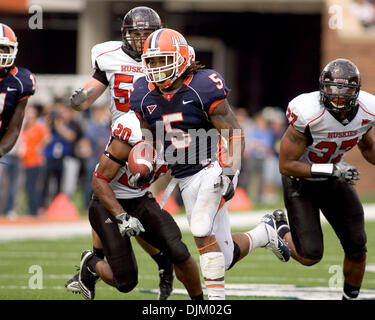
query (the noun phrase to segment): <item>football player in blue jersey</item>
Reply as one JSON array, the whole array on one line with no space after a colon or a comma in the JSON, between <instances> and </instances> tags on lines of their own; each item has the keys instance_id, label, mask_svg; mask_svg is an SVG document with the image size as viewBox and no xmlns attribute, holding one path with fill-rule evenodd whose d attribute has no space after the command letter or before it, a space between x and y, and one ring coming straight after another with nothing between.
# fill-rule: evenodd
<instances>
[{"instance_id":1,"label":"football player in blue jersey","mask_svg":"<svg viewBox=\"0 0 375 320\"><path fill-rule=\"evenodd\" d=\"M144 127L150 129L156 139L164 143L164 159L168 164L173 178L166 190L171 190L178 183L183 200L190 228L200 254L200 264L209 300L225 300L225 288L224 273L256 247L265 247L273 251L280 260L285 261L289 260L289 250L287 244L277 235L275 222L272 215L266 215L255 229L243 233L231 234L228 210L228 201L233 197L241 163L241 159L244 147L244 136L235 116L227 100L228 90L221 75L214 70L204 69L202 65L190 59L188 43L182 35L175 30L163 28L155 31L146 40L142 57L142 63L145 77L138 79L134 84L130 99L130 106L138 115ZM227 159L225 164L220 164L216 155L220 139L224 139L227 145Z\"/></svg>"},{"instance_id":2,"label":"football player in blue jersey","mask_svg":"<svg viewBox=\"0 0 375 320\"><path fill-rule=\"evenodd\" d=\"M18 44L16 36L13 30L7 25L0 23L0 158L10 151L15 144L20 133L24 116L24 111L29 97L34 94L35 88L35 76L28 70L24 68L15 66L14 62L16 58Z\"/></svg>"}]
</instances>

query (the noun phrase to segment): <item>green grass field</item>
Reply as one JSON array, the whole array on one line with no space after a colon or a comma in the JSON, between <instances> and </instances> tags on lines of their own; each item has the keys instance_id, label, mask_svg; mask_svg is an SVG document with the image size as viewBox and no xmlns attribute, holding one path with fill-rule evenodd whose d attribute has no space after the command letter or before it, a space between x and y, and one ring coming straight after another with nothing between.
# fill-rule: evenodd
<instances>
[{"instance_id":1,"label":"green grass field","mask_svg":"<svg viewBox=\"0 0 375 320\"><path fill-rule=\"evenodd\" d=\"M21 300L25 299L38 300L81 300L82 296L69 293L64 287L65 282L75 273L75 265L79 264L80 253L85 249L92 247L90 237L59 240L33 240L13 242L0 242L0 299ZM324 229L325 252L324 257L320 263L311 267L304 267L291 259L288 263L279 262L272 252L261 249L256 250L242 260L231 270L226 273L226 284L278 284L282 286L291 285L328 288L330 282L335 280L333 271L342 266L343 252L331 228L325 224ZM118 292L101 281L97 283L96 299L103 300L109 299L156 300L156 294L149 292L158 287L157 267L150 257L133 241L139 268L139 284L131 293L125 294ZM371 290L375 288L375 228L375 221L366 223L366 229L368 237L368 253L367 264L373 266L372 272L366 272L362 288ZM184 240L198 262L198 254L190 234L184 233ZM42 283L34 281L36 267L42 272ZM174 294L170 299L188 299L188 295ZM227 296L227 299L255 299L251 295L245 297ZM175 279L175 289L183 289L182 283ZM37 283L41 285L40 289L29 289ZM256 299L270 299L270 297L258 297ZM282 294L274 299L282 299Z\"/></svg>"}]
</instances>

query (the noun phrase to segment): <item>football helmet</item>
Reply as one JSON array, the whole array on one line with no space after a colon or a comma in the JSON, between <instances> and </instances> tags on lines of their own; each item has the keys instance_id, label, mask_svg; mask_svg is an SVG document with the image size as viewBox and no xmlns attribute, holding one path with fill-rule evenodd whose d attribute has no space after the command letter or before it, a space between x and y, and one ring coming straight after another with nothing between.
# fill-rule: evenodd
<instances>
[{"instance_id":1,"label":"football helmet","mask_svg":"<svg viewBox=\"0 0 375 320\"><path fill-rule=\"evenodd\" d=\"M16 36L13 30L8 26L4 24L0 23L0 47L3 47L8 48L7 52L0 52L0 69L5 68L11 67L14 63L17 54L18 48L18 44Z\"/></svg>"},{"instance_id":2,"label":"football helmet","mask_svg":"<svg viewBox=\"0 0 375 320\"><path fill-rule=\"evenodd\" d=\"M132 9L124 16L121 29L123 45L124 51L126 52L137 61L140 61L143 49L143 45L149 34L145 36L141 36L137 37L132 36L130 31L136 30L141 31L146 30L150 30L150 33L162 27L161 19L157 13L153 9L144 6L140 6ZM136 44L136 41L142 41L142 45L138 51Z\"/></svg>"},{"instance_id":3,"label":"football helmet","mask_svg":"<svg viewBox=\"0 0 375 320\"><path fill-rule=\"evenodd\" d=\"M319 80L320 86L320 99L324 106L329 110L335 112L345 112L349 111L357 105L357 100L361 85L361 77L358 68L350 61L346 59L337 59L328 63L322 72Z\"/></svg>"},{"instance_id":4,"label":"football helmet","mask_svg":"<svg viewBox=\"0 0 375 320\"><path fill-rule=\"evenodd\" d=\"M144 73L148 82L152 82L160 88L165 89L171 86L175 80L181 76L190 65L192 60L192 53L185 38L177 31L165 28L164 29L160 29L151 34L146 40L142 57L142 64ZM155 66L151 64L151 59L158 58L162 61L161 65Z\"/></svg>"}]
</instances>

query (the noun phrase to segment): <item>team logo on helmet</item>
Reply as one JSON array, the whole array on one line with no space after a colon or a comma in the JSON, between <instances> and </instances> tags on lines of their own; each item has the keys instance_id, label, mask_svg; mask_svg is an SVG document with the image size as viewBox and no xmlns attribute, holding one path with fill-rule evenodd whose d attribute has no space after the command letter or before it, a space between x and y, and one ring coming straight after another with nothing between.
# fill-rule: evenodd
<instances>
[{"instance_id":1,"label":"team logo on helmet","mask_svg":"<svg viewBox=\"0 0 375 320\"><path fill-rule=\"evenodd\" d=\"M163 89L170 87L176 79L180 77L185 71L192 61L191 56L191 51L185 38L177 31L170 29L159 29L150 35L146 41L144 47L144 51L142 57L142 62L143 68L147 81L151 82ZM156 66L152 63L154 59L159 59L160 64Z\"/></svg>"}]
</instances>

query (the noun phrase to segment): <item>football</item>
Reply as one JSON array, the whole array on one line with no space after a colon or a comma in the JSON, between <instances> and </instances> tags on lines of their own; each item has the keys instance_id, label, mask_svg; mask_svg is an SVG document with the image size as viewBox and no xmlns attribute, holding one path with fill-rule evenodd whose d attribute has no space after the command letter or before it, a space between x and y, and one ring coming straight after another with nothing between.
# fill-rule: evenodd
<instances>
[{"instance_id":1,"label":"football","mask_svg":"<svg viewBox=\"0 0 375 320\"><path fill-rule=\"evenodd\" d=\"M134 145L129 154L128 159L128 167L133 175L140 173L140 177L145 177L154 170L155 164L155 157L156 153L151 143L142 141Z\"/></svg>"}]
</instances>

